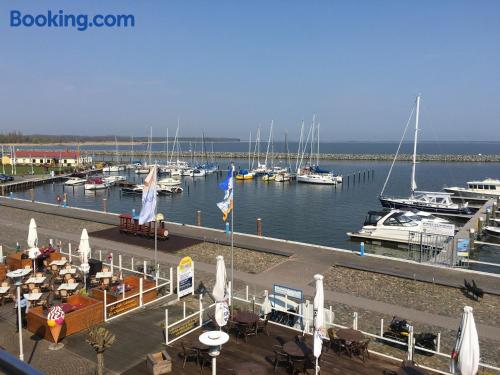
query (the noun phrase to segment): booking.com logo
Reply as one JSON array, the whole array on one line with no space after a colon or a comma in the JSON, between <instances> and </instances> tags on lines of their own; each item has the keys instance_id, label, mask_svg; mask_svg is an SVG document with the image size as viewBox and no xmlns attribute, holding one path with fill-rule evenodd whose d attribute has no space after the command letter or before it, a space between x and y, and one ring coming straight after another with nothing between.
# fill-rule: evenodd
<instances>
[{"instance_id":1,"label":"booking.com logo","mask_svg":"<svg viewBox=\"0 0 500 375\"><path fill-rule=\"evenodd\" d=\"M10 13L10 27L26 27L71 28L75 28L79 31L84 31L90 28L95 27L99 28L106 27L110 28L115 27L135 27L135 18L132 14L125 15L109 14L105 15L101 14L90 16L87 14L65 14L63 10L56 12L48 10L46 14L23 14L18 10L12 10Z\"/></svg>"}]
</instances>

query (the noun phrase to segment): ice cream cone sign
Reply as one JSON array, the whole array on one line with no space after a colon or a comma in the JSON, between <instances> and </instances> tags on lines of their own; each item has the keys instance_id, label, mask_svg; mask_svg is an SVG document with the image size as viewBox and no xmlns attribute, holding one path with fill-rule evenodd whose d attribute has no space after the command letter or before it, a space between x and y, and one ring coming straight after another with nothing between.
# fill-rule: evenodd
<instances>
[{"instance_id":1,"label":"ice cream cone sign","mask_svg":"<svg viewBox=\"0 0 500 375\"><path fill-rule=\"evenodd\" d=\"M47 324L50 330L52 336L54 340L55 344L57 344L65 317L65 313L60 306L53 306L49 311L47 317Z\"/></svg>"}]
</instances>

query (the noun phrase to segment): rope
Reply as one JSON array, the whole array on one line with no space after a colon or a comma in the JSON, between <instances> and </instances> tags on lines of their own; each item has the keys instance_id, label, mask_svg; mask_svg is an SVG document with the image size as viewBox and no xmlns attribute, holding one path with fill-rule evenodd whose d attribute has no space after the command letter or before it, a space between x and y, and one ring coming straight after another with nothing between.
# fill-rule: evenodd
<instances>
[{"instance_id":1,"label":"rope","mask_svg":"<svg viewBox=\"0 0 500 375\"><path fill-rule=\"evenodd\" d=\"M380 196L383 196L385 189L389 179L392 172L393 167L395 163L402 144L407 130L412 117L415 110L415 105L413 105L402 136L395 155L390 168L387 176L382 189Z\"/></svg>"}]
</instances>

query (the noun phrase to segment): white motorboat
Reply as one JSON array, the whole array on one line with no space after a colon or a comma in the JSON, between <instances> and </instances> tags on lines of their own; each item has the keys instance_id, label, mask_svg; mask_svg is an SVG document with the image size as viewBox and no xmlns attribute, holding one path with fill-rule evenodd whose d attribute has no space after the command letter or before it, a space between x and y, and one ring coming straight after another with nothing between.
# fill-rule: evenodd
<instances>
[{"instance_id":1,"label":"white motorboat","mask_svg":"<svg viewBox=\"0 0 500 375\"><path fill-rule=\"evenodd\" d=\"M163 186L176 186L181 185L181 180L172 178L170 177L166 177L168 178L163 178L158 181L158 185Z\"/></svg>"},{"instance_id":2,"label":"white motorboat","mask_svg":"<svg viewBox=\"0 0 500 375\"><path fill-rule=\"evenodd\" d=\"M115 183L126 181L126 177L125 176L117 175L115 176L107 176L102 179L110 186L117 184Z\"/></svg>"},{"instance_id":3,"label":"white motorboat","mask_svg":"<svg viewBox=\"0 0 500 375\"><path fill-rule=\"evenodd\" d=\"M99 177L88 178L84 186L85 191L86 190L100 190L105 189L109 187L109 184L103 179Z\"/></svg>"},{"instance_id":4,"label":"white motorboat","mask_svg":"<svg viewBox=\"0 0 500 375\"><path fill-rule=\"evenodd\" d=\"M455 225L444 219L436 217L427 212L418 211L389 210L391 211L370 211L361 230L354 233L347 233L350 238L359 238L361 237L378 241L387 241L401 243L408 243L410 238L410 233L425 233L431 235L437 235L445 237L450 237L454 235L455 231Z\"/></svg>"},{"instance_id":5,"label":"white motorboat","mask_svg":"<svg viewBox=\"0 0 500 375\"><path fill-rule=\"evenodd\" d=\"M182 169L180 173L182 177L183 176L188 176L192 177L193 176L193 172L194 170L190 168L186 168L188 169Z\"/></svg>"},{"instance_id":6,"label":"white motorboat","mask_svg":"<svg viewBox=\"0 0 500 375\"><path fill-rule=\"evenodd\" d=\"M136 174L148 174L150 172L150 168L147 166L142 166L138 168L135 171Z\"/></svg>"},{"instance_id":7,"label":"white motorboat","mask_svg":"<svg viewBox=\"0 0 500 375\"><path fill-rule=\"evenodd\" d=\"M206 173L205 169L201 168L194 168L192 176L195 177L203 177L207 174Z\"/></svg>"},{"instance_id":8,"label":"white motorboat","mask_svg":"<svg viewBox=\"0 0 500 375\"><path fill-rule=\"evenodd\" d=\"M285 182L290 181L290 174L286 172L280 172L275 175L274 180L276 182Z\"/></svg>"},{"instance_id":9,"label":"white motorboat","mask_svg":"<svg viewBox=\"0 0 500 375\"><path fill-rule=\"evenodd\" d=\"M383 196L384 191L391 174L392 168L398 156L399 146L382 189L379 199L383 207L403 209L415 209L437 213L450 214L463 214L467 215L472 213L467 203L462 204L454 203L451 199L451 194L440 192L417 191L416 176L416 158L419 127L419 118L420 96L417 95L415 107L415 128L413 150L413 158L411 180L411 193L409 198L396 198ZM410 116L411 119L413 111Z\"/></svg>"},{"instance_id":10,"label":"white motorboat","mask_svg":"<svg viewBox=\"0 0 500 375\"><path fill-rule=\"evenodd\" d=\"M483 180L476 180L467 182L467 188L457 187L445 187L444 190L457 196L464 197L485 197L483 198L500 197L500 179L487 178Z\"/></svg>"},{"instance_id":11,"label":"white motorboat","mask_svg":"<svg viewBox=\"0 0 500 375\"><path fill-rule=\"evenodd\" d=\"M174 194L183 192L183 188L179 186L172 186L162 185L158 185L157 190L158 193L163 194Z\"/></svg>"},{"instance_id":12,"label":"white motorboat","mask_svg":"<svg viewBox=\"0 0 500 375\"><path fill-rule=\"evenodd\" d=\"M86 179L78 177L71 177L63 183L66 186L73 186L84 185L86 181Z\"/></svg>"},{"instance_id":13,"label":"white motorboat","mask_svg":"<svg viewBox=\"0 0 500 375\"><path fill-rule=\"evenodd\" d=\"M500 227L498 226L487 226L483 228L484 235L485 234L489 236L498 239L500 239Z\"/></svg>"}]
</instances>

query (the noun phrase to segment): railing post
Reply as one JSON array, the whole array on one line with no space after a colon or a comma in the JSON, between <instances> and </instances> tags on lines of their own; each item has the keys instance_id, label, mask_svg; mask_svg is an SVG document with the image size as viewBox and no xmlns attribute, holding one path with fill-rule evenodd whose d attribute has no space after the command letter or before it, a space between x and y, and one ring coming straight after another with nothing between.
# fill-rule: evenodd
<instances>
[{"instance_id":1,"label":"railing post","mask_svg":"<svg viewBox=\"0 0 500 375\"><path fill-rule=\"evenodd\" d=\"M288 296L286 292L285 294L285 311L289 310L288 309Z\"/></svg>"},{"instance_id":2,"label":"railing post","mask_svg":"<svg viewBox=\"0 0 500 375\"><path fill-rule=\"evenodd\" d=\"M174 268L170 267L170 276L169 274L170 282L170 295L173 295L173 289L174 291L173 282L173 269Z\"/></svg>"},{"instance_id":3,"label":"railing post","mask_svg":"<svg viewBox=\"0 0 500 375\"><path fill-rule=\"evenodd\" d=\"M72 260L72 246L70 242L68 244L68 255L69 261L71 264Z\"/></svg>"},{"instance_id":4,"label":"railing post","mask_svg":"<svg viewBox=\"0 0 500 375\"><path fill-rule=\"evenodd\" d=\"M132 271L135 271L134 264L134 259L135 258L131 257L131 267Z\"/></svg>"},{"instance_id":5,"label":"railing post","mask_svg":"<svg viewBox=\"0 0 500 375\"><path fill-rule=\"evenodd\" d=\"M333 312L331 304L329 307L329 324L332 325L333 325Z\"/></svg>"},{"instance_id":6,"label":"railing post","mask_svg":"<svg viewBox=\"0 0 500 375\"><path fill-rule=\"evenodd\" d=\"M147 273L147 262L148 261L144 260L143 265L143 277L145 280Z\"/></svg>"},{"instance_id":7,"label":"railing post","mask_svg":"<svg viewBox=\"0 0 500 375\"><path fill-rule=\"evenodd\" d=\"M199 322L200 320L199 326L202 327L203 323L203 307L202 298L202 294L200 294L199 297Z\"/></svg>"},{"instance_id":8,"label":"railing post","mask_svg":"<svg viewBox=\"0 0 500 375\"><path fill-rule=\"evenodd\" d=\"M357 330L358 328L358 314L359 313L355 312L353 314L353 329Z\"/></svg>"},{"instance_id":9,"label":"railing post","mask_svg":"<svg viewBox=\"0 0 500 375\"><path fill-rule=\"evenodd\" d=\"M122 273L122 256L120 253L118 256L119 266L118 264L119 268L119 272L121 280L123 278Z\"/></svg>"},{"instance_id":10,"label":"railing post","mask_svg":"<svg viewBox=\"0 0 500 375\"><path fill-rule=\"evenodd\" d=\"M229 306L232 306L232 301L233 293L232 284L230 280L228 283L228 287L230 292L229 294L229 298L228 303L229 301Z\"/></svg>"},{"instance_id":11,"label":"railing post","mask_svg":"<svg viewBox=\"0 0 500 375\"><path fill-rule=\"evenodd\" d=\"M113 253L110 253L111 257L110 255L110 267L111 273L114 273L114 257Z\"/></svg>"},{"instance_id":12,"label":"railing post","mask_svg":"<svg viewBox=\"0 0 500 375\"><path fill-rule=\"evenodd\" d=\"M303 318L305 321L305 327L304 331L307 333L309 333L309 300L306 300L305 305L305 307L303 313Z\"/></svg>"},{"instance_id":13,"label":"railing post","mask_svg":"<svg viewBox=\"0 0 500 375\"><path fill-rule=\"evenodd\" d=\"M411 361L412 359L413 361L413 326L409 326L408 344L408 348L407 359Z\"/></svg>"},{"instance_id":14,"label":"railing post","mask_svg":"<svg viewBox=\"0 0 500 375\"><path fill-rule=\"evenodd\" d=\"M104 320L106 323L107 319L107 291L108 290L104 289Z\"/></svg>"},{"instance_id":15,"label":"railing post","mask_svg":"<svg viewBox=\"0 0 500 375\"><path fill-rule=\"evenodd\" d=\"M160 266L158 262L156 271L155 276L155 282L157 288L159 284L159 282Z\"/></svg>"},{"instance_id":16,"label":"railing post","mask_svg":"<svg viewBox=\"0 0 500 375\"><path fill-rule=\"evenodd\" d=\"M249 302L249 289L248 285L246 285L245 300L247 302Z\"/></svg>"},{"instance_id":17,"label":"railing post","mask_svg":"<svg viewBox=\"0 0 500 375\"><path fill-rule=\"evenodd\" d=\"M168 309L165 309L165 345L168 345L169 340L168 333Z\"/></svg>"},{"instance_id":18,"label":"railing post","mask_svg":"<svg viewBox=\"0 0 500 375\"><path fill-rule=\"evenodd\" d=\"M380 322L380 336L383 337L384 329L384 319L382 318Z\"/></svg>"},{"instance_id":19,"label":"railing post","mask_svg":"<svg viewBox=\"0 0 500 375\"><path fill-rule=\"evenodd\" d=\"M139 298L140 306L144 305L143 304L143 280L141 277L139 280Z\"/></svg>"},{"instance_id":20,"label":"railing post","mask_svg":"<svg viewBox=\"0 0 500 375\"><path fill-rule=\"evenodd\" d=\"M437 337L437 352L440 353L441 339L441 332L438 332Z\"/></svg>"},{"instance_id":21,"label":"railing post","mask_svg":"<svg viewBox=\"0 0 500 375\"><path fill-rule=\"evenodd\" d=\"M187 302L183 301L183 319L187 318L186 317L186 303Z\"/></svg>"},{"instance_id":22,"label":"railing post","mask_svg":"<svg viewBox=\"0 0 500 375\"><path fill-rule=\"evenodd\" d=\"M99 259L102 263L102 250L99 250Z\"/></svg>"}]
</instances>

